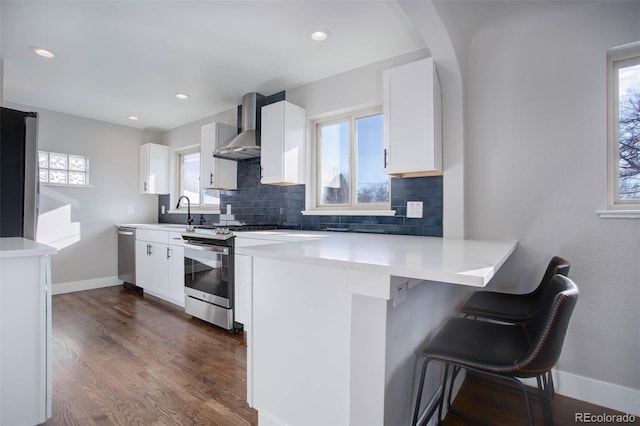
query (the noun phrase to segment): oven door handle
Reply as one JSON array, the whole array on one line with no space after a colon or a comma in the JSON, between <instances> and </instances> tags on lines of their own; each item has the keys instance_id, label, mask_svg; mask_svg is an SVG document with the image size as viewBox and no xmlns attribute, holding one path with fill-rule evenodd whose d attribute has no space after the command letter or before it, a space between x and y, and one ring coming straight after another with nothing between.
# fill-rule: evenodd
<instances>
[{"instance_id":1,"label":"oven door handle","mask_svg":"<svg viewBox=\"0 0 640 426\"><path fill-rule=\"evenodd\" d=\"M224 247L212 245L205 245L190 243L184 243L183 245L185 249L191 249L201 251L206 251L220 253L225 255L229 255L229 247Z\"/></svg>"}]
</instances>

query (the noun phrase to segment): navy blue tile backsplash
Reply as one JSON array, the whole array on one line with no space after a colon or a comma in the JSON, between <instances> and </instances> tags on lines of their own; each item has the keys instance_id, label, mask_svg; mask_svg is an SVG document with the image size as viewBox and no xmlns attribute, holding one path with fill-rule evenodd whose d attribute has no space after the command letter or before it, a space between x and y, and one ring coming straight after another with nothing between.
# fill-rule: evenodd
<instances>
[{"instance_id":1,"label":"navy blue tile backsplash","mask_svg":"<svg viewBox=\"0 0 640 426\"><path fill-rule=\"evenodd\" d=\"M232 204L233 219L237 222L254 225L265 224L291 229L378 233L442 237L443 197L443 181L441 176L410 178L391 178L391 208L396 211L396 216L302 216L301 211L305 209L305 185L287 186L261 185L260 180L260 158L238 161L238 190L221 191L221 211L225 213L227 204ZM159 223L186 223L186 214L161 214L161 205L169 207L169 195L161 195L159 199L158 212ZM423 201L423 218L406 218L406 201ZM222 215L196 214L194 224L227 224Z\"/></svg>"}]
</instances>

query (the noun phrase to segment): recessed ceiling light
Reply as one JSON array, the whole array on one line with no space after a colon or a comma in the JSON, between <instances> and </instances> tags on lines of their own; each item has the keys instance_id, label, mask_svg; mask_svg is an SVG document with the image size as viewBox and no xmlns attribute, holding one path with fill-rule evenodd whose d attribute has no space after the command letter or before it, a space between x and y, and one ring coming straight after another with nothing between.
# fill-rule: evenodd
<instances>
[{"instance_id":1,"label":"recessed ceiling light","mask_svg":"<svg viewBox=\"0 0 640 426\"><path fill-rule=\"evenodd\" d=\"M43 48L35 46L31 46L30 49L36 54L42 57L49 59L54 58L55 56L52 52Z\"/></svg>"},{"instance_id":2,"label":"recessed ceiling light","mask_svg":"<svg viewBox=\"0 0 640 426\"><path fill-rule=\"evenodd\" d=\"M131 115L132 116L128 116L128 119L135 121L139 120L139 117Z\"/></svg>"},{"instance_id":3,"label":"recessed ceiling light","mask_svg":"<svg viewBox=\"0 0 640 426\"><path fill-rule=\"evenodd\" d=\"M310 38L314 41L321 42L328 40L331 36L331 34L329 30L321 28L314 28L316 29L312 29L309 33Z\"/></svg>"},{"instance_id":4,"label":"recessed ceiling light","mask_svg":"<svg viewBox=\"0 0 640 426\"><path fill-rule=\"evenodd\" d=\"M187 99L191 96L189 94L183 93L176 93L175 96L176 98L181 99Z\"/></svg>"}]
</instances>

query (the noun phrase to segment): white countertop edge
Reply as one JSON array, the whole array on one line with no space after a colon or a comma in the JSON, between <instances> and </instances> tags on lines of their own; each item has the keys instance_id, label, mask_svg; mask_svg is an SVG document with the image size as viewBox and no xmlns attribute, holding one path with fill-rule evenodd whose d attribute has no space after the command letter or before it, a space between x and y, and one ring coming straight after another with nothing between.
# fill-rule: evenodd
<instances>
[{"instance_id":1,"label":"white countertop edge","mask_svg":"<svg viewBox=\"0 0 640 426\"><path fill-rule=\"evenodd\" d=\"M41 256L55 255L58 251L56 248L30 240L18 237L2 237L0 240L0 259Z\"/></svg>"},{"instance_id":2,"label":"white countertop edge","mask_svg":"<svg viewBox=\"0 0 640 426\"><path fill-rule=\"evenodd\" d=\"M395 276L463 285L475 287L485 287L498 270L515 250L518 242L513 241L510 248L493 266L467 271L454 272L441 270L410 268L399 266L374 264L306 256L297 254L277 252L270 250L271 244L255 246L236 247L237 254L313 264L321 266L325 266L369 272L374 272L391 276ZM282 244L283 242L274 241L274 245Z\"/></svg>"}]
</instances>

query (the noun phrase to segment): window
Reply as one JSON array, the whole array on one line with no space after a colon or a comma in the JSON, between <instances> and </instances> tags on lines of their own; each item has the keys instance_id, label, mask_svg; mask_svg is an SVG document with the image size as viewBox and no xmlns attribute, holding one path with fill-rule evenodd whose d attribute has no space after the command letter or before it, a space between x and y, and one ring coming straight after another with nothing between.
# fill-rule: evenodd
<instances>
[{"instance_id":1,"label":"window","mask_svg":"<svg viewBox=\"0 0 640 426\"><path fill-rule=\"evenodd\" d=\"M354 113L316 122L315 131L315 151L317 160L315 178L315 210L388 210L390 205L389 177L384 173L383 116L379 109Z\"/></svg>"},{"instance_id":2,"label":"window","mask_svg":"<svg viewBox=\"0 0 640 426\"><path fill-rule=\"evenodd\" d=\"M89 160L86 156L57 153L42 151L38 151L39 167L39 182L45 184L52 184L76 186L89 186Z\"/></svg>"},{"instance_id":3,"label":"window","mask_svg":"<svg viewBox=\"0 0 640 426\"><path fill-rule=\"evenodd\" d=\"M192 207L199 207L203 208L218 207L220 203L220 194L219 190L207 189L202 189L200 179L201 168L200 159L200 147L198 146L191 149L185 150L178 153L179 176L178 181L178 197L184 195L188 197L191 203Z\"/></svg>"},{"instance_id":4,"label":"window","mask_svg":"<svg viewBox=\"0 0 640 426\"><path fill-rule=\"evenodd\" d=\"M611 51L608 56L609 86L609 209L640 210L640 42Z\"/></svg>"}]
</instances>

